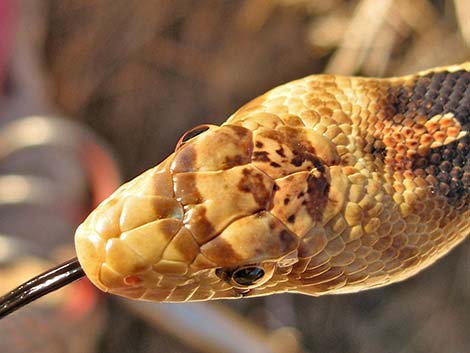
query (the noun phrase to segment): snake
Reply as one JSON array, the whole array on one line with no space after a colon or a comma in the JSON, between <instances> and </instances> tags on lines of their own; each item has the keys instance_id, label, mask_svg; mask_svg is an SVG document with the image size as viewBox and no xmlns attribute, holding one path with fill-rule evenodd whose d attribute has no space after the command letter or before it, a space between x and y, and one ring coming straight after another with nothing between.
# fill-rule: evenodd
<instances>
[{"instance_id":1,"label":"snake","mask_svg":"<svg viewBox=\"0 0 470 353\"><path fill-rule=\"evenodd\" d=\"M78 260L90 281L102 291L130 298L161 302L179 302L252 297L289 292L315 296L358 292L402 281L428 267L464 240L470 229L470 61L462 64L435 68L407 76L384 78L351 77L326 74L312 75L277 87L244 105L219 126L207 124L193 128L183 135L168 158L122 186L96 208L76 230L75 243Z\"/></svg>"}]
</instances>

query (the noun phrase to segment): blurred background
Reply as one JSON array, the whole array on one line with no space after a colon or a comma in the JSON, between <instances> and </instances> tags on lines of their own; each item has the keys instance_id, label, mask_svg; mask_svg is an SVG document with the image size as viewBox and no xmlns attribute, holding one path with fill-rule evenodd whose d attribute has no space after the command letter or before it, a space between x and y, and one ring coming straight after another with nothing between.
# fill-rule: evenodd
<instances>
[{"instance_id":1,"label":"blurred background","mask_svg":"<svg viewBox=\"0 0 470 353\"><path fill-rule=\"evenodd\" d=\"M202 123L219 124L244 103L276 85L307 75L325 72L352 75L381 76L402 75L434 66L459 63L470 58L470 1L464 0L177 0L0 0L0 289L4 291L62 259L74 256L72 245L74 228L92 207L118 185L160 162L171 152L184 130ZM28 352L166 352L248 352L469 352L470 340L470 244L468 240L439 263L407 282L359 294L316 298L297 295L283 295L244 300L181 305L143 304L102 296L83 281L0 322L0 350L7 353Z\"/></svg>"}]
</instances>

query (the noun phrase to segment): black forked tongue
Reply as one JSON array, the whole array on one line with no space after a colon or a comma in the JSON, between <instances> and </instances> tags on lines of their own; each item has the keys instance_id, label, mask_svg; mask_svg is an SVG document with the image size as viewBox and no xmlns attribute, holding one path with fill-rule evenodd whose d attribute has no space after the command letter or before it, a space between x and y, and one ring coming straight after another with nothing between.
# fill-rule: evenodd
<instances>
[{"instance_id":1,"label":"black forked tongue","mask_svg":"<svg viewBox=\"0 0 470 353\"><path fill-rule=\"evenodd\" d=\"M0 319L15 311L33 301L47 294L63 287L68 284L85 276L85 274L80 265L77 258L74 258L66 262L39 275L22 284L0 298Z\"/></svg>"}]
</instances>

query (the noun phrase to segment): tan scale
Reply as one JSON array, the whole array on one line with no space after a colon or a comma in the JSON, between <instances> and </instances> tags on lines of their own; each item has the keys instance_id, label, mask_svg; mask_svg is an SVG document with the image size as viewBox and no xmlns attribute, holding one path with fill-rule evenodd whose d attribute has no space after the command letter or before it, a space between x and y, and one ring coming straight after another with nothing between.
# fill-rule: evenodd
<instances>
[{"instance_id":1,"label":"tan scale","mask_svg":"<svg viewBox=\"0 0 470 353\"><path fill-rule=\"evenodd\" d=\"M159 301L190 301L265 295L284 292L294 292L315 295L355 292L404 280L430 265L466 238L470 228L470 172L465 167L468 159L470 165L467 130L470 117L463 114L470 109L470 62L460 65L433 69L410 76L386 79L356 78L328 75L310 76L278 87L247 104L235 113L220 127L208 125L195 137L183 136L173 154L160 164L124 185L93 211L77 230L75 239L78 258L89 279L103 291L132 298Z\"/></svg>"}]
</instances>

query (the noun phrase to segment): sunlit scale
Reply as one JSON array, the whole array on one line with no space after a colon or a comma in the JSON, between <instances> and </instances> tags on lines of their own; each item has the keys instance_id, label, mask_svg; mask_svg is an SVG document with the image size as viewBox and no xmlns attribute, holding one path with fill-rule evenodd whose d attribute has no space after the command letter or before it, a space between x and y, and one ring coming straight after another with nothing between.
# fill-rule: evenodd
<instances>
[{"instance_id":1,"label":"sunlit scale","mask_svg":"<svg viewBox=\"0 0 470 353\"><path fill-rule=\"evenodd\" d=\"M205 125L191 130L181 138L174 153L159 165L124 185L99 206L76 231L76 246L79 260L90 280L102 290L128 297L159 301L188 301L263 295L287 291L315 295L353 292L384 285L408 278L440 258L465 238L469 231L470 159L470 72L470 63L459 66L440 68L411 76L389 79L352 78L328 75L312 76L278 87L244 106L220 126Z\"/></svg>"}]
</instances>

